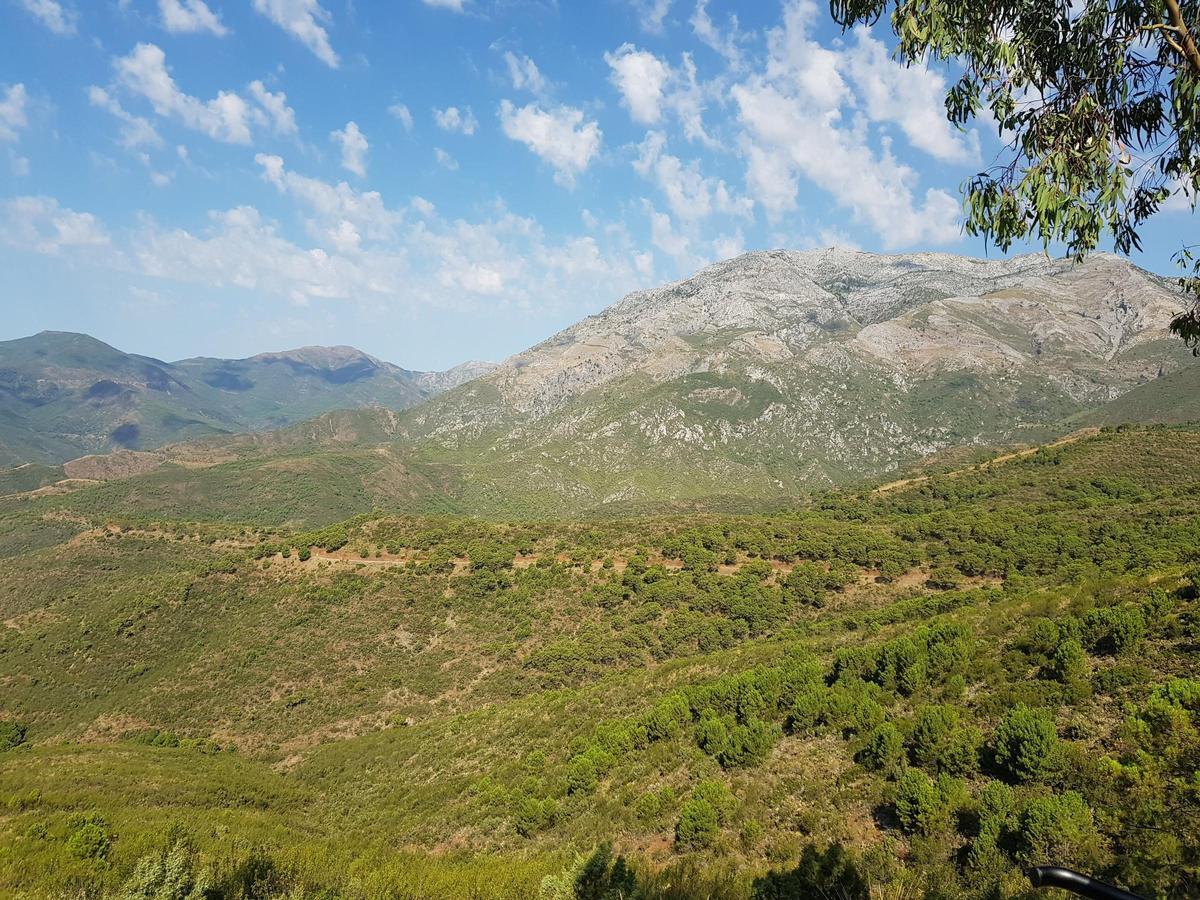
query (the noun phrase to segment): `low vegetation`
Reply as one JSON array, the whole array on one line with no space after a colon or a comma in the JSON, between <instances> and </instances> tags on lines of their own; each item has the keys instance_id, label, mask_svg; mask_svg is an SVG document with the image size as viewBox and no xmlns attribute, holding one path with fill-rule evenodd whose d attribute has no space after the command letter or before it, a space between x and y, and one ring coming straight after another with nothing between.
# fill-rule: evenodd
<instances>
[{"instance_id":1,"label":"low vegetation","mask_svg":"<svg viewBox=\"0 0 1200 900\"><path fill-rule=\"evenodd\" d=\"M597 897L996 896L1023 892L1022 866L1051 862L1084 868L1151 896L1190 897L1197 891L1200 680L1195 651L1200 610L1199 432L1184 428L1114 430L997 465L942 475L883 492L836 492L775 516L692 515L570 523L400 516L386 508L289 528L269 508L242 521L197 514L194 506L115 504L111 486L8 495L0 505L0 895L122 898ZM294 495L323 503L322 485L294 484ZM210 489L200 469L189 492Z\"/></svg>"}]
</instances>

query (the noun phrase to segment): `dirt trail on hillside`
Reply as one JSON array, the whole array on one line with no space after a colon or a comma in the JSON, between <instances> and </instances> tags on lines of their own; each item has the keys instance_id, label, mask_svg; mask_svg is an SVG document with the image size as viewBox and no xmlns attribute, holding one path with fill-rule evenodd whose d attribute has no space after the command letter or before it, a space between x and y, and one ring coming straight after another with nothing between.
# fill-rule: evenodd
<instances>
[{"instance_id":1,"label":"dirt trail on hillside","mask_svg":"<svg viewBox=\"0 0 1200 900\"><path fill-rule=\"evenodd\" d=\"M870 493L875 494L887 493L907 487L924 483L935 477L944 478L953 478L974 472L984 471L1007 462L1028 457L1043 449L1051 449L1077 442L1085 438L1094 436L1100 433L1100 428L1092 426L1082 429L1053 442L1006 453L992 458L984 462L961 469L935 475L916 476L887 483L874 488Z\"/></svg>"}]
</instances>

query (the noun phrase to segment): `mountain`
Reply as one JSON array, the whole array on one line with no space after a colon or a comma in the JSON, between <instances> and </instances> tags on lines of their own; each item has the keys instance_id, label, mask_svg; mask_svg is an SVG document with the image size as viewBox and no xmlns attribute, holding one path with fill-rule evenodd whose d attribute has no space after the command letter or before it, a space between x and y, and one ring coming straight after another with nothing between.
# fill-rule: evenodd
<instances>
[{"instance_id":1,"label":"mountain","mask_svg":"<svg viewBox=\"0 0 1200 900\"><path fill-rule=\"evenodd\" d=\"M1096 255L1080 266L1035 256L992 262L938 254L888 256L840 251L752 253L708 268L687 280L633 295L434 399L400 412L379 408L339 410L282 429L193 441L150 453L84 459L70 463L59 477L117 480L106 496L115 505L134 499L148 511L168 510L182 498L204 514L237 521L327 524L364 506L408 512L531 517L657 513L670 509L736 510L778 508L823 487L896 477L929 458L954 466L998 448L1043 442L1090 425L1194 419L1179 399L1200 376L1200 367L1165 328L1183 302L1171 284L1114 256Z\"/></svg>"},{"instance_id":2,"label":"mountain","mask_svg":"<svg viewBox=\"0 0 1200 900\"><path fill-rule=\"evenodd\" d=\"M518 495L549 492L585 509L731 494L768 498L890 473L946 448L1033 441L1064 431L1066 421L1192 364L1192 357L1165 329L1183 303L1173 285L1114 256L1099 253L1080 266L1035 255L991 262L942 254L886 256L843 250L746 254L654 291L636 293L507 361L491 372L402 416L395 437L462 468L467 492Z\"/></svg>"},{"instance_id":3,"label":"mountain","mask_svg":"<svg viewBox=\"0 0 1200 900\"><path fill-rule=\"evenodd\" d=\"M87 335L44 331L36 336L0 343L0 463L56 462L111 449L145 449L200 436L282 427L337 408L379 405L397 410L415 405L488 369L487 364L475 363L439 374L408 371L349 347L308 347L281 353L266 353L242 360L195 358L172 363L122 352Z\"/></svg>"}]
</instances>

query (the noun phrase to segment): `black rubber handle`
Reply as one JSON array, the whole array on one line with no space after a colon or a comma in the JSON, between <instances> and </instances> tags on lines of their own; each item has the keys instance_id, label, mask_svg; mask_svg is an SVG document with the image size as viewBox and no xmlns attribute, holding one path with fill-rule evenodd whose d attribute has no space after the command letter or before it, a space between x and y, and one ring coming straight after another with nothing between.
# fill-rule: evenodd
<instances>
[{"instance_id":1,"label":"black rubber handle","mask_svg":"<svg viewBox=\"0 0 1200 900\"><path fill-rule=\"evenodd\" d=\"M1034 888L1047 887L1059 888L1092 900L1145 900L1139 896L1069 869L1055 866L1040 866L1029 869L1027 874Z\"/></svg>"}]
</instances>

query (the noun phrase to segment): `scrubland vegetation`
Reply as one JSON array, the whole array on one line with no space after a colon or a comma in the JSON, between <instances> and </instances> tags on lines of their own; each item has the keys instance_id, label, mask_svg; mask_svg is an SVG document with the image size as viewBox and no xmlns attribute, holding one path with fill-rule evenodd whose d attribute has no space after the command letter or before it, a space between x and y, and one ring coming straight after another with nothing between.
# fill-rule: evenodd
<instances>
[{"instance_id":1,"label":"scrubland vegetation","mask_svg":"<svg viewBox=\"0 0 1200 900\"><path fill-rule=\"evenodd\" d=\"M106 487L0 497L0 894L36 897L532 897L1015 896L1026 890L1021 867L1045 862L1080 867L1150 896L1195 896L1200 859L1200 676L1195 649L1200 632L1200 433L1184 428L1112 431L989 468L944 475L886 492L843 491L775 516L700 515L571 523L401 517L379 509L309 532L270 526L267 512L241 523L197 520L184 504L171 516L114 508Z\"/></svg>"}]
</instances>

